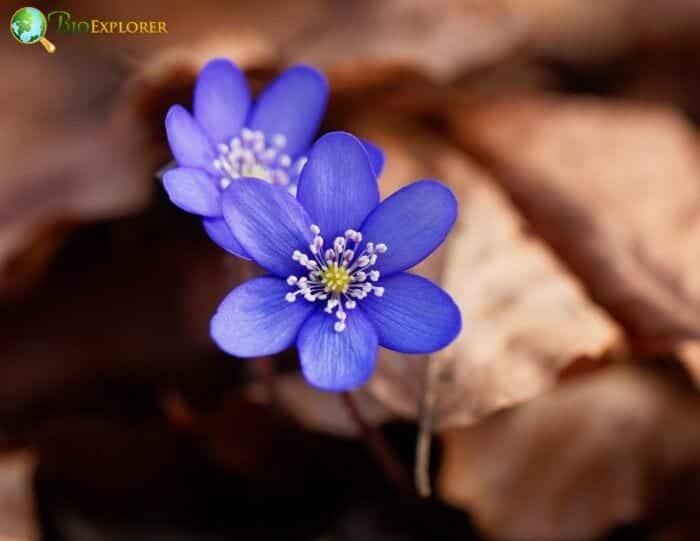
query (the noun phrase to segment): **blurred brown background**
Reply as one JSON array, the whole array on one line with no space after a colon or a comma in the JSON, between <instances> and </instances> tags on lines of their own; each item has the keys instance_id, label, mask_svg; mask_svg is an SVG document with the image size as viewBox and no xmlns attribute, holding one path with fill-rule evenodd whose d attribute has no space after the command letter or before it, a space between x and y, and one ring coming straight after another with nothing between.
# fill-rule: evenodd
<instances>
[{"instance_id":1,"label":"blurred brown background","mask_svg":"<svg viewBox=\"0 0 700 541\"><path fill-rule=\"evenodd\" d=\"M699 539L700 473L700 160L700 1L688 0L359 0L110 2L67 0L35 4L45 13L64 9L75 19L166 20L168 35L116 36L50 33L56 54L1 38L0 138L0 540L402 540L587 541L596 539L670 541ZM162 121L172 103L189 104L194 77L206 59L226 55L246 69L255 90L295 61L315 64L327 73L333 90L324 129L344 129L368 138L385 148L388 161L381 183L383 195L421 177L439 178L456 190L461 216L446 245L418 268L456 296L466 327L454 345L426 359L383 352L373 379L353 397L366 423L374 425L395 452L394 465L419 481L416 489L397 491L367 448L367 440L338 396L314 391L301 381L293 352L259 362L234 360L218 351L208 337L208 320L224 294L253 271L208 242L197 219L169 205L155 172L170 161ZM6 1L1 9L8 19L23 2Z\"/></svg>"}]
</instances>

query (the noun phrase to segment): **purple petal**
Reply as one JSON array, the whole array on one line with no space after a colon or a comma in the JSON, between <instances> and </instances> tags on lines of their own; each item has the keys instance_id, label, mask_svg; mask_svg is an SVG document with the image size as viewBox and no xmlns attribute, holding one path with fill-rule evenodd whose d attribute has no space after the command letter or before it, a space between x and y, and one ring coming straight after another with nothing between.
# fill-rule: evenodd
<instances>
[{"instance_id":1,"label":"purple petal","mask_svg":"<svg viewBox=\"0 0 700 541\"><path fill-rule=\"evenodd\" d=\"M171 200L175 205L188 212L204 216L221 216L220 194L213 181L202 169L179 167L166 172L163 177L163 184Z\"/></svg>"},{"instance_id":2,"label":"purple petal","mask_svg":"<svg viewBox=\"0 0 700 541\"><path fill-rule=\"evenodd\" d=\"M234 236L230 229L223 218L204 218L203 223L205 231L212 241L225 250L237 257L248 260L251 259L245 250Z\"/></svg>"},{"instance_id":3,"label":"purple petal","mask_svg":"<svg viewBox=\"0 0 700 541\"><path fill-rule=\"evenodd\" d=\"M172 152L179 166L200 168L216 174L212 164L215 156L208 139L198 124L186 109L179 105L174 105L169 110L165 122L167 137Z\"/></svg>"},{"instance_id":4,"label":"purple petal","mask_svg":"<svg viewBox=\"0 0 700 541\"><path fill-rule=\"evenodd\" d=\"M310 145L318 129L326 108L328 97L328 84L323 74L310 66L298 65L287 70L267 86L254 106L249 122L249 127L254 130L261 130L268 138L278 134L284 135L288 141L283 151L293 157Z\"/></svg>"},{"instance_id":5,"label":"purple petal","mask_svg":"<svg viewBox=\"0 0 700 541\"><path fill-rule=\"evenodd\" d=\"M284 280L274 277L266 276L250 280L239 286L227 295L218 308L211 322L210 331L213 339L221 349L232 355L240 357L254 357L278 353L292 345L302 324L317 306L302 299L292 303L285 301L285 294L291 289Z\"/></svg>"},{"instance_id":6,"label":"purple petal","mask_svg":"<svg viewBox=\"0 0 700 541\"><path fill-rule=\"evenodd\" d=\"M346 329L341 332L334 331L334 325L337 320L334 315L327 314L322 310L317 310L302 326L297 342L302 371L307 381L314 386L329 391L343 391L355 388L363 384L372 374L376 360L378 345L376 332L367 317L359 309L347 311Z\"/></svg>"},{"instance_id":7,"label":"purple petal","mask_svg":"<svg viewBox=\"0 0 700 541\"><path fill-rule=\"evenodd\" d=\"M379 204L379 194L376 178L371 168L367 154L359 140L350 134L339 132L332 132L321 137L313 146L309 154L309 158L302 172L298 187L297 198L321 230L321 233L328 242L339 235L343 235L347 228L358 229L366 217Z\"/></svg>"},{"instance_id":8,"label":"purple petal","mask_svg":"<svg viewBox=\"0 0 700 541\"><path fill-rule=\"evenodd\" d=\"M380 279L379 285L384 287L384 295L380 297L370 295L361 301L359 305L373 323L379 338L379 342L383 347L405 353L430 353L441 349L454 340L461 330L461 314L453 299L442 289L423 277L405 273L400 273L385 279Z\"/></svg>"},{"instance_id":9,"label":"purple petal","mask_svg":"<svg viewBox=\"0 0 700 541\"><path fill-rule=\"evenodd\" d=\"M375 144L367 140L360 139L360 141L363 145L367 154L373 171L376 177L380 176L383 170L385 161L385 156L383 150Z\"/></svg>"},{"instance_id":10,"label":"purple petal","mask_svg":"<svg viewBox=\"0 0 700 541\"><path fill-rule=\"evenodd\" d=\"M395 193L380 204L367 218L361 229L365 241L387 244L388 251L379 255L375 268L386 276L405 270L417 264L435 250L444 240L455 221L457 214L457 201L452 191L444 185L436 181L424 180L408 185Z\"/></svg>"},{"instance_id":11,"label":"purple petal","mask_svg":"<svg viewBox=\"0 0 700 541\"><path fill-rule=\"evenodd\" d=\"M226 143L233 137L238 135L246 120L251 104L251 96L245 76L239 68L227 59L215 59L206 64L199 74L194 93L194 115L197 121L207 135L212 144Z\"/></svg>"},{"instance_id":12,"label":"purple petal","mask_svg":"<svg viewBox=\"0 0 700 541\"><path fill-rule=\"evenodd\" d=\"M273 274L283 277L302 273L305 269L292 259L293 252L297 250L308 251L308 246L312 237L310 230L311 220L299 202L282 187L269 184L259 179L245 178L232 183L223 193L223 214L230 229L241 245L254 261Z\"/></svg>"}]
</instances>

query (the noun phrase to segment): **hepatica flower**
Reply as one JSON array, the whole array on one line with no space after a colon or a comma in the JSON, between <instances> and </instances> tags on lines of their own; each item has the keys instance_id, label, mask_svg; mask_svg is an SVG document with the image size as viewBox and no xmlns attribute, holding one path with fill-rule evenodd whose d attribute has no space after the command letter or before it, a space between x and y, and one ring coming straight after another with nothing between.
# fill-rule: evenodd
<instances>
[{"instance_id":1,"label":"hepatica flower","mask_svg":"<svg viewBox=\"0 0 700 541\"><path fill-rule=\"evenodd\" d=\"M173 203L187 211L204 217L204 227L211 238L223 248L240 257L250 258L223 221L220 202L221 193L238 179L253 177L287 188L291 193L295 192L300 173L307 159L307 152L324 114L328 97L328 85L323 75L313 68L300 65L288 69L268 86L254 104L244 74L236 65L225 59L214 59L203 68L196 82L193 100L193 116L181 105L171 107L165 121L168 141L178 166L164 174L164 185ZM364 144L377 172L381 169L383 158L381 151L369 142Z\"/></svg>"},{"instance_id":2,"label":"hepatica flower","mask_svg":"<svg viewBox=\"0 0 700 541\"><path fill-rule=\"evenodd\" d=\"M459 310L449 295L429 280L405 272L439 247L456 219L457 202L450 189L433 180L416 181L380 203L376 178L362 144L350 134L335 132L321 137L311 150L299 181L297 199L278 186L247 177L231 184L223 195L223 215L245 252L270 274L250 280L233 290L220 305L211 323L212 337L221 348L234 356L253 357L277 353L296 343L304 376L313 385L326 390L348 390L363 384L372 374L379 346L406 353L429 353L443 348L457 336L462 325Z\"/></svg>"}]
</instances>

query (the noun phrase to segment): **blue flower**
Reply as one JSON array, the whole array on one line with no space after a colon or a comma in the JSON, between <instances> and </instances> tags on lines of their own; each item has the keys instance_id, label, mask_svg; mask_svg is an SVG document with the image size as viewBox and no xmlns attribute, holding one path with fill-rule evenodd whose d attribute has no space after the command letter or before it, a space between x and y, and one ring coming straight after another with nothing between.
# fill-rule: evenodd
<instances>
[{"instance_id":1,"label":"blue flower","mask_svg":"<svg viewBox=\"0 0 700 541\"><path fill-rule=\"evenodd\" d=\"M348 390L363 384L372 374L379 346L406 353L429 353L448 345L461 330L461 315L451 296L427 279L404 272L428 256L443 242L457 216L457 202L451 190L437 181L425 180L408 185L380 203L377 183L369 159L358 139L346 133L334 132L321 137L312 148L299 181L297 199L279 187L254 179L242 179L228 187L223 198L223 214L246 253L270 274L250 280L233 290L222 302L211 322L212 339L225 351L240 358L275 354L296 343L303 373L311 385L328 390Z\"/></svg>"},{"instance_id":2,"label":"blue flower","mask_svg":"<svg viewBox=\"0 0 700 541\"><path fill-rule=\"evenodd\" d=\"M235 255L249 259L248 255L232 234L222 218L220 195L234 181L243 177L254 177L285 186L294 194L301 169L306 161L306 154L323 118L328 98L328 85L324 76L314 68L298 65L287 70L268 86L254 104L244 75L238 67L226 59L216 59L209 62L200 72L195 86L192 116L183 106L175 105L170 108L165 123L169 144L178 166L164 174L164 185L172 202L184 210L204 217L204 228L214 242ZM374 144L363 142L377 173L382 169L384 155Z\"/></svg>"}]
</instances>

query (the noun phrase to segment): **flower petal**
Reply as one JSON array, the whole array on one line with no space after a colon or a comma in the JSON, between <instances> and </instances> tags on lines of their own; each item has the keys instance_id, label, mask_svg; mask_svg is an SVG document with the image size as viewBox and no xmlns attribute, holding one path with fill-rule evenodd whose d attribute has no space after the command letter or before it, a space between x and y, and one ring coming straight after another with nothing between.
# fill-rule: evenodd
<instances>
[{"instance_id":1,"label":"flower petal","mask_svg":"<svg viewBox=\"0 0 700 541\"><path fill-rule=\"evenodd\" d=\"M218 218L204 218L203 223L205 231L212 241L222 248L235 256L243 259L250 260L250 257L235 237L226 223L225 219L217 217Z\"/></svg>"},{"instance_id":2,"label":"flower petal","mask_svg":"<svg viewBox=\"0 0 700 541\"><path fill-rule=\"evenodd\" d=\"M292 303L285 301L285 294L291 289L284 280L269 275L249 280L231 291L221 303L211 321L210 332L213 339L221 349L232 355L240 357L254 357L279 353L292 345L302 324L318 306L303 300Z\"/></svg>"},{"instance_id":3,"label":"flower petal","mask_svg":"<svg viewBox=\"0 0 700 541\"><path fill-rule=\"evenodd\" d=\"M341 332L334 331L334 325L337 320L334 316L319 310L309 317L300 330L297 342L302 371L308 382L318 388L331 391L341 391L353 389L363 384L371 375L375 365L378 347L378 341L376 332L369 320L360 310L349 310L345 330Z\"/></svg>"},{"instance_id":4,"label":"flower petal","mask_svg":"<svg viewBox=\"0 0 700 541\"><path fill-rule=\"evenodd\" d=\"M376 177L380 176L383 170L385 161L385 156L383 150L377 145L365 139L360 139L360 141L363 145L367 153L373 171Z\"/></svg>"},{"instance_id":5,"label":"flower petal","mask_svg":"<svg viewBox=\"0 0 700 541\"><path fill-rule=\"evenodd\" d=\"M194 94L193 106L195 118L208 136L210 141L214 145L227 142L239 133L244 124L250 109L251 101L250 91L244 74L236 65L226 59L214 59L206 64L198 76Z\"/></svg>"},{"instance_id":6,"label":"flower petal","mask_svg":"<svg viewBox=\"0 0 700 541\"><path fill-rule=\"evenodd\" d=\"M411 184L401 189L385 200L369 215L362 226L363 242L385 243L389 249L384 253L379 255L375 268L386 276L402 271L417 264L431 253L442 243L455 221L457 214L457 201L451 189L436 181L422 180Z\"/></svg>"},{"instance_id":7,"label":"flower petal","mask_svg":"<svg viewBox=\"0 0 700 541\"><path fill-rule=\"evenodd\" d=\"M298 65L287 70L267 86L254 106L248 126L254 130L261 130L268 138L280 133L286 137L288 143L284 148L285 153L294 156L310 145L324 114L328 98L328 84L323 74L310 66Z\"/></svg>"},{"instance_id":8,"label":"flower petal","mask_svg":"<svg viewBox=\"0 0 700 541\"><path fill-rule=\"evenodd\" d=\"M172 152L179 166L202 168L214 174L217 173L213 168L214 153L208 139L198 124L186 109L179 105L175 105L170 108L166 117L165 124L168 141Z\"/></svg>"},{"instance_id":9,"label":"flower petal","mask_svg":"<svg viewBox=\"0 0 700 541\"><path fill-rule=\"evenodd\" d=\"M382 298L370 295L361 301L359 305L369 318L377 331L379 342L383 347L405 353L430 353L441 349L454 340L461 330L461 315L459 309L449 294L439 287L423 277L406 273L400 273L385 279L381 279L379 285L385 288Z\"/></svg>"},{"instance_id":10,"label":"flower petal","mask_svg":"<svg viewBox=\"0 0 700 541\"><path fill-rule=\"evenodd\" d=\"M307 251L312 237L310 230L311 220L299 202L282 187L268 183L258 179L244 178L232 183L223 193L222 207L225 219L232 232L246 252L261 266L277 276L286 277L292 274L298 274L304 270L298 263L292 260L292 255L295 250Z\"/></svg>"},{"instance_id":11,"label":"flower petal","mask_svg":"<svg viewBox=\"0 0 700 541\"><path fill-rule=\"evenodd\" d=\"M348 133L340 132L332 132L321 137L313 146L309 154L309 158L302 172L298 187L297 197L328 242L349 228L358 229L366 217L379 204L379 192L375 175L372 170L367 153L358 139Z\"/></svg>"},{"instance_id":12,"label":"flower petal","mask_svg":"<svg viewBox=\"0 0 700 541\"><path fill-rule=\"evenodd\" d=\"M188 212L204 216L221 216L220 193L209 176L200 169L185 167L179 167L166 172L163 177L163 184L173 204Z\"/></svg>"}]
</instances>

